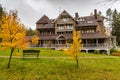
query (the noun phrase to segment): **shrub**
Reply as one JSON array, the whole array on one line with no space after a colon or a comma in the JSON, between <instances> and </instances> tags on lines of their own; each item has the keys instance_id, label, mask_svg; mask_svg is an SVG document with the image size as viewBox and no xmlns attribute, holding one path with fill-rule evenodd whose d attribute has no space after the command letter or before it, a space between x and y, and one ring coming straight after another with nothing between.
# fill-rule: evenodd
<instances>
[{"instance_id":1,"label":"shrub","mask_svg":"<svg viewBox=\"0 0 120 80\"><path fill-rule=\"evenodd\" d=\"M95 50L94 52L95 54L99 54L99 50Z\"/></svg>"},{"instance_id":2,"label":"shrub","mask_svg":"<svg viewBox=\"0 0 120 80\"><path fill-rule=\"evenodd\" d=\"M118 52L112 52L111 55L116 56L120 56L120 53Z\"/></svg>"},{"instance_id":3,"label":"shrub","mask_svg":"<svg viewBox=\"0 0 120 80\"><path fill-rule=\"evenodd\" d=\"M117 52L117 50L115 48L111 48L110 51L110 53Z\"/></svg>"}]
</instances>

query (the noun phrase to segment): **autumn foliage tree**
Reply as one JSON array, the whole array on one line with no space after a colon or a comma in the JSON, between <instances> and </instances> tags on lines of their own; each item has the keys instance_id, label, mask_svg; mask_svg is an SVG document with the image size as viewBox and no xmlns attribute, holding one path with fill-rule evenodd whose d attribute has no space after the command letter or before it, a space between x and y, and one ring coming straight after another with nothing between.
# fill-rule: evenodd
<instances>
[{"instance_id":1,"label":"autumn foliage tree","mask_svg":"<svg viewBox=\"0 0 120 80\"><path fill-rule=\"evenodd\" d=\"M39 40L38 36L34 35L32 38L32 43L35 47L37 45Z\"/></svg>"},{"instance_id":2,"label":"autumn foliage tree","mask_svg":"<svg viewBox=\"0 0 120 80\"><path fill-rule=\"evenodd\" d=\"M2 39L2 43L1 41L0 45L3 47L1 48L10 49L10 57L8 63L8 69L10 67L10 63L12 58L12 55L16 48L17 49L24 48L28 46L27 40L25 36L26 36L26 33L25 28L23 24L21 24L20 20L19 20L17 15L17 11L11 11L8 13L3 12L2 19L2 24L0 30L0 36Z\"/></svg>"},{"instance_id":3,"label":"autumn foliage tree","mask_svg":"<svg viewBox=\"0 0 120 80\"><path fill-rule=\"evenodd\" d=\"M80 67L78 65L79 61L78 58L79 60L78 55L82 49L83 47L81 38L80 33L80 31L73 31L73 40L72 44L68 44L70 45L70 49L64 51L65 53L71 56L75 59L77 68Z\"/></svg>"}]
</instances>

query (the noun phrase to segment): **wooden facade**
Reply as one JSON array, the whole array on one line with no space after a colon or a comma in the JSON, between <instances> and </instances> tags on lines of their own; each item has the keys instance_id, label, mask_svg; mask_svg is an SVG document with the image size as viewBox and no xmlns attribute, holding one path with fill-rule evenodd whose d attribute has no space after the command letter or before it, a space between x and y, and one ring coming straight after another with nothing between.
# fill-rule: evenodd
<instances>
[{"instance_id":1,"label":"wooden facade","mask_svg":"<svg viewBox=\"0 0 120 80\"><path fill-rule=\"evenodd\" d=\"M75 13L75 17L73 18L69 13L64 10L56 19L50 19L45 15L36 22L36 26L37 34L39 37L39 42L38 46L40 47L53 48L57 49L64 48L69 48L69 46L65 43L72 42L72 34L73 30L80 30L81 32L81 36L84 47L83 45L83 51L89 52L91 50L99 50L103 51L105 50L109 55L109 49L116 45L115 38L115 37L109 35L105 35L104 18L103 16L98 16L97 14L97 10L94 10L94 15L89 16L79 17L79 14L77 13Z\"/></svg>"}]
</instances>

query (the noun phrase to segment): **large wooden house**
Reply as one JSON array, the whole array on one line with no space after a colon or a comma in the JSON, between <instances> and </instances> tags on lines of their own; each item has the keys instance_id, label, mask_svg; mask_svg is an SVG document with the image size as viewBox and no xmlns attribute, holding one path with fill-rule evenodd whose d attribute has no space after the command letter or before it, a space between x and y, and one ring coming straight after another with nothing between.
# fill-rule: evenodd
<instances>
[{"instance_id":1,"label":"large wooden house","mask_svg":"<svg viewBox=\"0 0 120 80\"><path fill-rule=\"evenodd\" d=\"M83 44L83 51L89 52L91 51L98 50L102 52L105 52L109 54L109 49L113 47L116 42L115 41L115 37L114 37L110 35L106 35L105 32L104 21L104 17L102 16L98 16L97 14L97 10L94 10L94 15L87 16L81 17L80 17L78 13L75 13L75 17L73 18L69 13L64 10L56 19L50 19L45 15L40 18L36 23L36 26L37 34L39 37L39 42L38 46L40 47L51 48L59 49L64 48L68 48L69 46L65 43L71 43L72 41L72 34L73 30L80 30L81 32L81 36Z\"/></svg>"}]
</instances>

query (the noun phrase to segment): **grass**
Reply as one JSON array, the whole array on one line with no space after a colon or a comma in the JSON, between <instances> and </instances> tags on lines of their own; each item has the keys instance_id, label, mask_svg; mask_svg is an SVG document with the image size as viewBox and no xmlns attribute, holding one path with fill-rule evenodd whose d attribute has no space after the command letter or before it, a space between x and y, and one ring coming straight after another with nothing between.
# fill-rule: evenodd
<instances>
[{"instance_id":1,"label":"grass","mask_svg":"<svg viewBox=\"0 0 120 80\"><path fill-rule=\"evenodd\" d=\"M34 48L35 49L40 50L40 56L57 56L55 57L59 56L63 56L66 55L61 52L63 51L54 50L48 49L38 48ZM1 50L0 52L0 56L9 56L10 54L10 49L6 49L8 50ZM18 53L18 50L15 50L13 54L13 56L16 56L16 53ZM22 50L19 50L20 56L22 56ZM29 49L33 49L33 48L29 48Z\"/></svg>"},{"instance_id":2,"label":"grass","mask_svg":"<svg viewBox=\"0 0 120 80\"><path fill-rule=\"evenodd\" d=\"M83 58L86 57L98 57L102 56L104 57L109 55L101 54L93 54L83 53L79 54L80 57L84 57L79 59L79 66L78 70L76 67L76 63L72 58L58 58L60 57L67 57L67 55L63 54L63 52L62 51L58 51L47 49L40 49L41 53L40 52L40 56L57 57L59 57L57 58L24 58L26 59L18 58L13 58L11 62L11 66L9 69L7 68L8 58L0 58L0 80L119 80L120 76L120 66L119 68L120 62L120 58L118 57L114 58ZM0 51L0 56L9 56L9 50L5 50L7 51ZM19 51L22 53L22 50ZM22 55L23 54L19 55L22 56ZM15 52L14 55L15 57Z\"/></svg>"},{"instance_id":3,"label":"grass","mask_svg":"<svg viewBox=\"0 0 120 80\"><path fill-rule=\"evenodd\" d=\"M24 59L12 59L11 66L11 68L9 69L6 68L8 59L4 58L0 58L0 80L26 80L24 79L31 80L119 80L120 75L120 66L119 68L120 62L120 58L108 59L110 58L104 59L106 58L100 59L80 59L79 62L79 68L77 69L75 65L76 65L74 60L70 59L46 59L48 58L42 59L28 59L30 58Z\"/></svg>"},{"instance_id":4,"label":"grass","mask_svg":"<svg viewBox=\"0 0 120 80\"><path fill-rule=\"evenodd\" d=\"M64 51L55 50L49 49L45 48L47 49L43 48L33 48L35 49L40 50L40 56L44 56L53 57L66 57L67 55L62 52ZM107 56L109 55L103 54L99 54L95 55L97 54L85 53L80 54L78 55L83 57L94 56ZM10 54L10 50L9 49L7 50L0 50L0 56L9 56ZM13 56L17 56L16 52L17 54L18 52L17 51L19 50L15 50L15 53L14 51ZM22 50L19 51L20 55L18 56L22 56ZM32 49L32 48L28 48L31 49Z\"/></svg>"}]
</instances>

